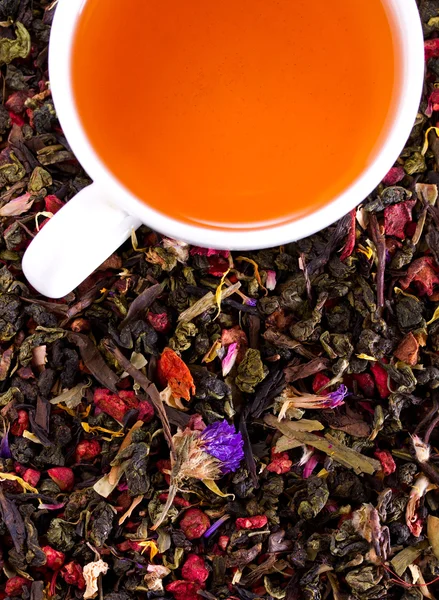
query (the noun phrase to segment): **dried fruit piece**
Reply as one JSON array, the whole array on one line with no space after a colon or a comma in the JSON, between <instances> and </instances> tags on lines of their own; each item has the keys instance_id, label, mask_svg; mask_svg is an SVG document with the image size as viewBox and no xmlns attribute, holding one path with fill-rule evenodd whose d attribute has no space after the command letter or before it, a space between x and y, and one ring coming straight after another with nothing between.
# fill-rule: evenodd
<instances>
[{"instance_id":1,"label":"dried fruit piece","mask_svg":"<svg viewBox=\"0 0 439 600\"><path fill-rule=\"evenodd\" d=\"M206 581L209 575L209 572L206 566L205 562L202 557L195 554L189 554L182 568L181 573L183 578L188 581L197 583L202 584Z\"/></svg>"},{"instance_id":2,"label":"dried fruit piece","mask_svg":"<svg viewBox=\"0 0 439 600\"><path fill-rule=\"evenodd\" d=\"M20 576L14 576L7 580L5 587L5 591L8 596L22 596L23 592L23 586L29 588L31 585L31 581Z\"/></svg>"},{"instance_id":3,"label":"dried fruit piece","mask_svg":"<svg viewBox=\"0 0 439 600\"><path fill-rule=\"evenodd\" d=\"M190 508L185 512L184 516L180 522L180 527L181 529L189 540L193 540L202 537L210 525L210 519L204 512L196 508Z\"/></svg>"},{"instance_id":4,"label":"dried fruit piece","mask_svg":"<svg viewBox=\"0 0 439 600\"><path fill-rule=\"evenodd\" d=\"M268 522L267 515L257 515L257 516L238 518L236 520L236 526L238 530L243 529L258 529L266 526Z\"/></svg>"},{"instance_id":5,"label":"dried fruit piece","mask_svg":"<svg viewBox=\"0 0 439 600\"><path fill-rule=\"evenodd\" d=\"M174 596L175 600L199 600L200 597L197 592L201 589L201 585L197 583L180 580L177 580L172 582L166 586L166 591L170 592Z\"/></svg>"},{"instance_id":6,"label":"dried fruit piece","mask_svg":"<svg viewBox=\"0 0 439 600\"><path fill-rule=\"evenodd\" d=\"M91 460L100 454L101 450L101 445L98 440L94 439L89 440L83 440L80 442L78 444L75 451L75 456L76 462Z\"/></svg>"},{"instance_id":7,"label":"dried fruit piece","mask_svg":"<svg viewBox=\"0 0 439 600\"><path fill-rule=\"evenodd\" d=\"M55 467L48 470L48 474L53 481L57 484L62 491L69 491L73 489L74 484L75 480L73 471L67 467Z\"/></svg>"},{"instance_id":8,"label":"dried fruit piece","mask_svg":"<svg viewBox=\"0 0 439 600\"><path fill-rule=\"evenodd\" d=\"M63 565L65 561L65 555L63 552L55 550L55 549L48 545L41 548L44 553L45 553L46 557L46 566L52 569L52 570L56 570L60 569Z\"/></svg>"}]
</instances>

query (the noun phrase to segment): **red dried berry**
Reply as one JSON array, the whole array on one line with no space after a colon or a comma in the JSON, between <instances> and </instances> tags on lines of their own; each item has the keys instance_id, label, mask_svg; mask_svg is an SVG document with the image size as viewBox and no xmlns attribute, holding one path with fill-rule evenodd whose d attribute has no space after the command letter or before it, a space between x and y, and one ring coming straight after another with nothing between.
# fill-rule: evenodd
<instances>
[{"instance_id":1,"label":"red dried berry","mask_svg":"<svg viewBox=\"0 0 439 600\"><path fill-rule=\"evenodd\" d=\"M205 564L205 561L199 556L195 554L189 554L182 568L181 573L183 578L187 581L203 584L207 579L209 575L209 572Z\"/></svg>"},{"instance_id":2,"label":"red dried berry","mask_svg":"<svg viewBox=\"0 0 439 600\"><path fill-rule=\"evenodd\" d=\"M19 576L14 576L7 580L5 587L5 591L8 596L21 596L23 593L23 586L27 587L31 587L31 581L23 577Z\"/></svg>"},{"instance_id":3,"label":"red dried berry","mask_svg":"<svg viewBox=\"0 0 439 600\"><path fill-rule=\"evenodd\" d=\"M18 417L13 423L10 430L12 434L18 437L22 436L24 431L28 428L29 424L29 417L27 411L22 409L17 411Z\"/></svg>"},{"instance_id":4,"label":"red dried berry","mask_svg":"<svg viewBox=\"0 0 439 600\"><path fill-rule=\"evenodd\" d=\"M390 395L391 391L388 386L388 376L387 372L379 363L374 362L370 369L372 372L379 394L382 399L386 399Z\"/></svg>"},{"instance_id":5,"label":"red dried berry","mask_svg":"<svg viewBox=\"0 0 439 600\"><path fill-rule=\"evenodd\" d=\"M76 586L81 590L85 588L85 581L83 575L82 567L75 561L71 561L64 566L61 571L61 575L67 584Z\"/></svg>"},{"instance_id":6,"label":"red dried berry","mask_svg":"<svg viewBox=\"0 0 439 600\"><path fill-rule=\"evenodd\" d=\"M375 385L373 377L367 373L362 373L358 374L354 374L353 377L358 384L362 391L365 396L369 398L373 398L375 391Z\"/></svg>"},{"instance_id":7,"label":"red dried berry","mask_svg":"<svg viewBox=\"0 0 439 600\"><path fill-rule=\"evenodd\" d=\"M378 450L374 452L374 456L380 461L381 465L381 469L385 476L392 474L396 469L396 465L394 460L390 452L386 450Z\"/></svg>"},{"instance_id":8,"label":"red dried berry","mask_svg":"<svg viewBox=\"0 0 439 600\"><path fill-rule=\"evenodd\" d=\"M94 458L100 454L101 450L101 445L98 440L94 439L89 440L83 440L79 442L76 448L75 454L75 458L76 462L80 462L94 459Z\"/></svg>"},{"instance_id":9,"label":"red dried berry","mask_svg":"<svg viewBox=\"0 0 439 600\"><path fill-rule=\"evenodd\" d=\"M24 481L34 487L36 487L38 483L41 476L40 472L34 469L28 468L30 469L26 469L22 477Z\"/></svg>"},{"instance_id":10,"label":"red dried berry","mask_svg":"<svg viewBox=\"0 0 439 600\"><path fill-rule=\"evenodd\" d=\"M266 470L272 472L279 474L283 474L288 473L291 469L293 463L289 458L288 452L283 452L277 453L273 447L271 450L271 462L267 465Z\"/></svg>"},{"instance_id":11,"label":"red dried berry","mask_svg":"<svg viewBox=\"0 0 439 600\"><path fill-rule=\"evenodd\" d=\"M425 59L427 61L434 56L435 58L439 57L439 38L435 38L435 39L426 40L424 43Z\"/></svg>"},{"instance_id":12,"label":"red dried berry","mask_svg":"<svg viewBox=\"0 0 439 600\"><path fill-rule=\"evenodd\" d=\"M255 516L242 518L236 518L236 526L238 530L243 529L258 529L263 527L267 525L268 521L267 517L264 515L259 515Z\"/></svg>"},{"instance_id":13,"label":"red dried berry","mask_svg":"<svg viewBox=\"0 0 439 600\"><path fill-rule=\"evenodd\" d=\"M50 213L54 214L60 210L64 205L64 201L63 203L56 195L47 195L45 198L45 210Z\"/></svg>"},{"instance_id":14,"label":"red dried berry","mask_svg":"<svg viewBox=\"0 0 439 600\"><path fill-rule=\"evenodd\" d=\"M41 548L44 553L45 553L46 557L46 566L53 570L59 570L63 565L65 561L65 555L63 552L55 550L55 549L48 545Z\"/></svg>"},{"instance_id":15,"label":"red dried berry","mask_svg":"<svg viewBox=\"0 0 439 600\"><path fill-rule=\"evenodd\" d=\"M188 540L192 540L200 538L210 526L210 519L204 512L196 508L189 508L186 512L183 518L180 522L180 527L186 536Z\"/></svg>"},{"instance_id":16,"label":"red dried berry","mask_svg":"<svg viewBox=\"0 0 439 600\"><path fill-rule=\"evenodd\" d=\"M200 596L196 593L201 589L201 585L198 583L190 582L188 581L179 580L169 583L166 587L166 591L170 592L174 596L175 600L200 600Z\"/></svg>"},{"instance_id":17,"label":"red dried berry","mask_svg":"<svg viewBox=\"0 0 439 600\"><path fill-rule=\"evenodd\" d=\"M154 313L150 311L147 316L148 321L154 329L156 331L160 333L166 333L169 329L171 325L171 321L169 316L167 312L159 313Z\"/></svg>"},{"instance_id":18,"label":"red dried berry","mask_svg":"<svg viewBox=\"0 0 439 600\"><path fill-rule=\"evenodd\" d=\"M317 373L314 377L312 384L312 389L315 394L319 393L321 395L327 395L327 390L322 390L323 387L329 383L330 380L331 379L322 373Z\"/></svg>"},{"instance_id":19,"label":"red dried berry","mask_svg":"<svg viewBox=\"0 0 439 600\"><path fill-rule=\"evenodd\" d=\"M75 480L73 470L67 467L55 467L48 470L47 472L50 477L59 487L61 491L71 491L74 485Z\"/></svg>"}]
</instances>

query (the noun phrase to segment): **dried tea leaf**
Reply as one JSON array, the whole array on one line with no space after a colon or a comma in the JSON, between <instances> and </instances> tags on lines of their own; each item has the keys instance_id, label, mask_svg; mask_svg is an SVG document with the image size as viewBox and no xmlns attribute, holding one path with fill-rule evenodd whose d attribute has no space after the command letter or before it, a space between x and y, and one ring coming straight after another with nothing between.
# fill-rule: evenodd
<instances>
[{"instance_id":1,"label":"dried tea leaf","mask_svg":"<svg viewBox=\"0 0 439 600\"><path fill-rule=\"evenodd\" d=\"M119 380L118 376L108 367L102 356L90 338L83 334L72 332L68 332L67 337L69 341L78 346L82 359L89 370L98 381L104 386L116 393L116 384Z\"/></svg>"},{"instance_id":2,"label":"dried tea leaf","mask_svg":"<svg viewBox=\"0 0 439 600\"><path fill-rule=\"evenodd\" d=\"M26 538L26 534L24 522L21 515L16 506L15 503L7 499L4 494L2 489L0 487L0 513L3 522L8 530L15 548L17 552L23 552L23 550Z\"/></svg>"},{"instance_id":3,"label":"dried tea leaf","mask_svg":"<svg viewBox=\"0 0 439 600\"><path fill-rule=\"evenodd\" d=\"M216 306L216 302L215 295L211 292L208 293L186 310L181 313L178 318L178 321L190 321L207 310ZM227 298L236 292L241 287L241 283L237 282L231 286L221 291L221 301Z\"/></svg>"},{"instance_id":4,"label":"dried tea leaf","mask_svg":"<svg viewBox=\"0 0 439 600\"><path fill-rule=\"evenodd\" d=\"M293 440L313 447L324 452L329 456L344 466L353 470L357 473L365 472L372 475L375 471L379 470L381 466L379 461L365 456L358 452L342 444L329 434L325 434L325 438L321 438L311 433L296 431L290 427L290 422L282 421L279 422L273 415L268 415L263 419L267 424L277 429L282 433Z\"/></svg>"},{"instance_id":5,"label":"dried tea leaf","mask_svg":"<svg viewBox=\"0 0 439 600\"><path fill-rule=\"evenodd\" d=\"M132 321L139 317L141 313L151 306L163 291L163 285L159 284L155 284L145 290L135 298L129 307L127 315L118 328L122 329Z\"/></svg>"},{"instance_id":6,"label":"dried tea leaf","mask_svg":"<svg viewBox=\"0 0 439 600\"><path fill-rule=\"evenodd\" d=\"M89 388L91 384L91 379L87 384L81 383L53 398L49 401L51 404L56 405L60 403L64 403L69 409L73 409L77 407L81 402L87 388Z\"/></svg>"},{"instance_id":7,"label":"dried tea leaf","mask_svg":"<svg viewBox=\"0 0 439 600\"><path fill-rule=\"evenodd\" d=\"M16 39L10 39L3 36L0 40L0 65L8 64L13 60L17 58L26 58L30 52L31 46L31 39L28 31L21 22L17 21L15 24Z\"/></svg>"},{"instance_id":8,"label":"dried tea leaf","mask_svg":"<svg viewBox=\"0 0 439 600\"><path fill-rule=\"evenodd\" d=\"M432 549L435 556L439 559L439 518L432 515L429 515L427 519L427 533L428 539Z\"/></svg>"},{"instance_id":9,"label":"dried tea leaf","mask_svg":"<svg viewBox=\"0 0 439 600\"><path fill-rule=\"evenodd\" d=\"M401 577L410 564L411 564L417 560L424 550L428 548L429 543L425 540L413 546L409 546L405 548L401 551L390 561L395 572Z\"/></svg>"}]
</instances>

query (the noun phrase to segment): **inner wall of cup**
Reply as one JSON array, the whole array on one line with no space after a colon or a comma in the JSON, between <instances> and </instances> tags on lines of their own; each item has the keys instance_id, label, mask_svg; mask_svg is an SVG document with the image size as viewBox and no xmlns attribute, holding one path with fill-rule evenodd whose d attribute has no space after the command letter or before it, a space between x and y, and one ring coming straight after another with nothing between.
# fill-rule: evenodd
<instances>
[{"instance_id":1,"label":"inner wall of cup","mask_svg":"<svg viewBox=\"0 0 439 600\"><path fill-rule=\"evenodd\" d=\"M398 116L404 103L404 93L408 84L406 73L407 73L406 65L409 58L407 46L405 42L404 31L406 28L406 21L399 5L400 0L383 0L383 5L386 11L390 24L392 33L394 53L395 67L393 97L391 103L387 119L382 131L377 141L375 149L371 154L370 165L378 159L380 152L388 139L392 129L395 125Z\"/></svg>"},{"instance_id":2,"label":"inner wall of cup","mask_svg":"<svg viewBox=\"0 0 439 600\"><path fill-rule=\"evenodd\" d=\"M377 185L380 181L374 181L370 186L367 181L371 179L369 171L380 159L385 149L388 158L389 146L389 138L397 126L396 122L405 105L404 92L409 84L408 79L408 63L409 59L408 45L405 41L409 25L408 18L398 4L399 0L382 0L387 11L394 37L394 49L396 66L394 91L394 95L386 125L371 155L370 163L362 174L338 197L329 202L323 212L325 213L337 204L349 205L348 210L353 206L352 195L358 195L358 190L353 189L360 187L372 189L373 185ZM261 223L247 227L241 223L237 224L218 225L210 224L203 226L198 223L193 225L181 223L182 229L203 230L207 236L210 230L213 234L229 231L232 236L243 234L255 235L259 230L269 230L273 231L299 225L303 221L316 218L319 222L318 214L321 210L313 211L299 219L287 219L281 222L273 223ZM91 169L93 177L99 173L107 172L107 176L114 178L108 171L95 152L79 119L75 104L72 98L72 107L75 114L75 120L81 132L81 137L87 140L88 150L84 153L82 144L76 146L79 155L92 160L84 160L86 168L90 162L96 166ZM134 210L140 217L141 212L148 211L150 217L145 220L154 222L156 219L151 217L155 210L145 206L140 199L134 197L121 181L115 178L114 183L118 185L125 194L127 203L134 209L133 201L141 205L142 211ZM71 40L73 40L81 9L76 13L71 33ZM75 135L67 122L65 127L72 132L72 139L77 138L77 130ZM157 213L157 220L164 221L168 219ZM402 147L394 150L396 159ZM330 221L325 218L326 223L322 222L321 227L328 225ZM171 219L173 226L177 226L177 222ZM154 225L160 229L159 222ZM364 198L358 197L358 203ZM72 59L70 54L68 63ZM69 86L71 90L71 80ZM309 228L308 224L305 229Z\"/></svg>"}]
</instances>

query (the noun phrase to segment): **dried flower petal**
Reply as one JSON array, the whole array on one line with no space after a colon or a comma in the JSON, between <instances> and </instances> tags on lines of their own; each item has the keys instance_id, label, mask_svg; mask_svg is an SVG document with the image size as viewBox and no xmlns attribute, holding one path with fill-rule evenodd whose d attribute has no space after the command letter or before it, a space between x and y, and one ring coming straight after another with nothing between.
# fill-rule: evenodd
<instances>
[{"instance_id":1,"label":"dried flower petal","mask_svg":"<svg viewBox=\"0 0 439 600\"><path fill-rule=\"evenodd\" d=\"M189 402L191 395L195 393L195 385L191 374L187 366L181 358L170 348L165 348L157 364L157 374L163 385L169 385L173 396L177 399L183 398Z\"/></svg>"},{"instance_id":2,"label":"dried flower petal","mask_svg":"<svg viewBox=\"0 0 439 600\"><path fill-rule=\"evenodd\" d=\"M223 358L222 363L222 373L223 377L227 376L233 367L236 361L238 355L239 349L238 343L234 342L228 346L227 351L227 355Z\"/></svg>"},{"instance_id":3,"label":"dried flower petal","mask_svg":"<svg viewBox=\"0 0 439 600\"><path fill-rule=\"evenodd\" d=\"M86 588L83 596L84 600L95 598L98 592L98 587L97 583L98 579L101 574L106 574L108 570L109 566L107 563L100 559L100 560L86 564L83 569L83 574L86 584Z\"/></svg>"},{"instance_id":4,"label":"dried flower petal","mask_svg":"<svg viewBox=\"0 0 439 600\"><path fill-rule=\"evenodd\" d=\"M75 561L68 562L70 563L65 564L61 571L61 575L66 583L74 586L81 590L85 589L86 585L83 575L82 567Z\"/></svg>"},{"instance_id":5,"label":"dried flower petal","mask_svg":"<svg viewBox=\"0 0 439 600\"><path fill-rule=\"evenodd\" d=\"M403 290L406 290L414 282L420 296L426 295L430 297L433 293L434 286L439 283L439 277L437 271L438 270L433 258L430 256L425 256L414 260L409 266L406 277L400 279L400 283Z\"/></svg>"},{"instance_id":6,"label":"dried flower petal","mask_svg":"<svg viewBox=\"0 0 439 600\"><path fill-rule=\"evenodd\" d=\"M406 235L405 230L407 225L412 222L412 210L417 201L415 200L408 200L399 204L395 204L385 208L384 213L384 227L386 235L394 236L402 240L405 239Z\"/></svg>"}]
</instances>

